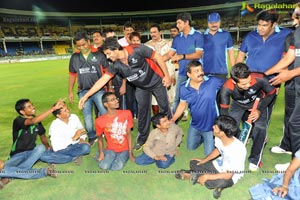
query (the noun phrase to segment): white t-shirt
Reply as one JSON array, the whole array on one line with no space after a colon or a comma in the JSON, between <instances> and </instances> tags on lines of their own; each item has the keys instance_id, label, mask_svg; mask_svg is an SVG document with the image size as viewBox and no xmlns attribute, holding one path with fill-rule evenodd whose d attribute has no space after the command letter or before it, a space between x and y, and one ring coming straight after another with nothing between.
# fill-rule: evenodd
<instances>
[{"instance_id":1,"label":"white t-shirt","mask_svg":"<svg viewBox=\"0 0 300 200\"><path fill-rule=\"evenodd\" d=\"M234 137L234 141L230 145L226 146L223 145L222 141L218 138L216 136L215 141L215 146L219 151L221 155L216 159L213 162L214 167L221 173L224 172L234 173L232 179L234 183L235 184L244 175L244 171L246 154L246 149L244 144L239 140Z\"/></svg>"},{"instance_id":2,"label":"white t-shirt","mask_svg":"<svg viewBox=\"0 0 300 200\"><path fill-rule=\"evenodd\" d=\"M299 160L300 160L300 149L295 153L295 157Z\"/></svg>"},{"instance_id":3,"label":"white t-shirt","mask_svg":"<svg viewBox=\"0 0 300 200\"><path fill-rule=\"evenodd\" d=\"M79 119L77 115L73 114L71 114L69 118L69 123L67 124L58 118L55 119L51 124L49 130L50 140L54 151L56 151L64 149L70 145L73 144L80 142L78 141L80 140L74 141L72 139L78 129L82 129L84 127L83 126ZM79 138L81 138L85 139L87 135L84 135Z\"/></svg>"},{"instance_id":4,"label":"white t-shirt","mask_svg":"<svg viewBox=\"0 0 300 200\"><path fill-rule=\"evenodd\" d=\"M124 37L120 39L119 38L118 43L123 47L130 45L129 44L125 37Z\"/></svg>"}]
</instances>

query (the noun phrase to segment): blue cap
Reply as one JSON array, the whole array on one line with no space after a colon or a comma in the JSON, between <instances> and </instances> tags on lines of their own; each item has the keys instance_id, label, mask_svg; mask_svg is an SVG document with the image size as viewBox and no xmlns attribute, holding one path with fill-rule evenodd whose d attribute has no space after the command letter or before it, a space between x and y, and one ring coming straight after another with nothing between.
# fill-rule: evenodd
<instances>
[{"instance_id":1,"label":"blue cap","mask_svg":"<svg viewBox=\"0 0 300 200\"><path fill-rule=\"evenodd\" d=\"M219 22L220 21L220 17L219 13L211 13L208 17L208 22L210 23L215 22Z\"/></svg>"}]
</instances>

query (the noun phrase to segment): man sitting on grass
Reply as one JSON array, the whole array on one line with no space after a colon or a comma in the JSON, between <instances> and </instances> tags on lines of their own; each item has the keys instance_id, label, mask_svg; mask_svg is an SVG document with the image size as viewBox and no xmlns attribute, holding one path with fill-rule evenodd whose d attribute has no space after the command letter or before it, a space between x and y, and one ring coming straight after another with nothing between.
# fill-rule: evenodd
<instances>
[{"instance_id":1,"label":"man sitting on grass","mask_svg":"<svg viewBox=\"0 0 300 200\"><path fill-rule=\"evenodd\" d=\"M70 162L74 160L76 165L80 165L83 155L89 154L90 150L90 146L88 142L85 142L86 132L84 128L77 115L71 114L66 104L62 108L54 110L52 113L56 118L51 124L49 130L50 139L52 147L52 150L47 151L41 156L40 160L44 162L51 163L66 163Z\"/></svg>"},{"instance_id":2,"label":"man sitting on grass","mask_svg":"<svg viewBox=\"0 0 300 200\"><path fill-rule=\"evenodd\" d=\"M2 189L4 184L6 184L9 182L9 178L30 179L35 179L42 178L47 176L56 177L56 174L52 172L54 172L54 166L50 165L48 168L34 169L32 167L40 158L46 150L46 148L50 148L50 146L45 135L45 129L42 124L41 121L51 114L54 110L62 108L64 104L62 100L60 100L53 106L48 110L39 115L35 116L35 108L29 99L21 99L16 102L15 106L15 110L18 112L19 116L14 119L13 124L13 133L12 137L13 143L12 148L10 154L10 158L6 162L0 161L0 189ZM36 139L37 135L39 135L43 144L36 145Z\"/></svg>"},{"instance_id":3,"label":"man sitting on grass","mask_svg":"<svg viewBox=\"0 0 300 200\"><path fill-rule=\"evenodd\" d=\"M190 170L179 170L181 171L174 176L178 179L190 179L193 185L199 183L205 186L210 189L214 189L214 197L217 198L221 196L221 191L225 188L230 187L234 184L243 176L246 153L246 149L244 145L241 141L234 137L238 130L237 122L233 118L229 116L222 115L217 118L213 127L213 131L215 138L215 149L207 157L203 159L199 159L195 158L190 160Z\"/></svg>"},{"instance_id":4,"label":"man sitting on grass","mask_svg":"<svg viewBox=\"0 0 300 200\"><path fill-rule=\"evenodd\" d=\"M167 168L175 162L175 155L178 153L177 150L178 145L180 144L182 140L183 132L181 128L175 124L170 121L166 115L162 113L158 113L151 118L151 120L156 129L152 130L143 148L144 152L140 156L136 158L136 163L139 165L148 165L153 163L157 163L156 164L158 168Z\"/></svg>"},{"instance_id":5,"label":"man sitting on grass","mask_svg":"<svg viewBox=\"0 0 300 200\"><path fill-rule=\"evenodd\" d=\"M107 109L107 113L97 118L95 123L96 125L96 130L98 138L98 143L99 151L96 157L97 161L99 161L99 168L107 170L118 170L122 169L125 165L129 158L133 161L135 159L132 153L131 140L131 129L133 126L132 113L128 110L118 110L119 106L119 101L115 94L111 92L105 92L102 97L102 102L106 109ZM103 148L102 134L104 134L107 142L107 146L104 151Z\"/></svg>"}]
</instances>

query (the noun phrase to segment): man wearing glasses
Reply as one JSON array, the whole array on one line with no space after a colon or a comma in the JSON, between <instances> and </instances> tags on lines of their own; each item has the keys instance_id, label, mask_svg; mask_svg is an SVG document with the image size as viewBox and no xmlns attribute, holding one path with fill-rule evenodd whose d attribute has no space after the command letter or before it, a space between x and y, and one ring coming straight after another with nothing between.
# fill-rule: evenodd
<instances>
[{"instance_id":1,"label":"man wearing glasses","mask_svg":"<svg viewBox=\"0 0 300 200\"><path fill-rule=\"evenodd\" d=\"M106 92L102 97L102 104L107 108L107 113L97 118L95 123L98 139L98 144L99 150L96 159L99 163L98 164L101 169L110 170L118 170L122 169L125 165L129 158L134 162L135 159L132 153L131 142L131 129L133 126L133 121L131 112L128 110L118 110L119 106L119 100L114 93L110 92ZM102 133L106 139L106 143L107 145L105 149L103 148Z\"/></svg>"}]
</instances>

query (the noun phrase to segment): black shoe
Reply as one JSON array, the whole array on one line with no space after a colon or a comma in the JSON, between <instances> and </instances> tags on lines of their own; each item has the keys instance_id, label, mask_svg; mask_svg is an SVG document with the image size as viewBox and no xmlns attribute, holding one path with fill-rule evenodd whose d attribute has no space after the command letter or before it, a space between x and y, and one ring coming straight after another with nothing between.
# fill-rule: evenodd
<instances>
[{"instance_id":1,"label":"black shoe","mask_svg":"<svg viewBox=\"0 0 300 200\"><path fill-rule=\"evenodd\" d=\"M191 180L192 185L194 185L198 182L198 178L201 176L197 173L191 173L190 182Z\"/></svg>"},{"instance_id":2,"label":"black shoe","mask_svg":"<svg viewBox=\"0 0 300 200\"><path fill-rule=\"evenodd\" d=\"M142 149L143 145L143 144L136 143L134 147L133 146L133 150L134 150L138 151Z\"/></svg>"},{"instance_id":3,"label":"black shoe","mask_svg":"<svg viewBox=\"0 0 300 200\"><path fill-rule=\"evenodd\" d=\"M223 188L215 188L213 193L213 197L216 199L218 199L221 195L221 191L222 193Z\"/></svg>"}]
</instances>

